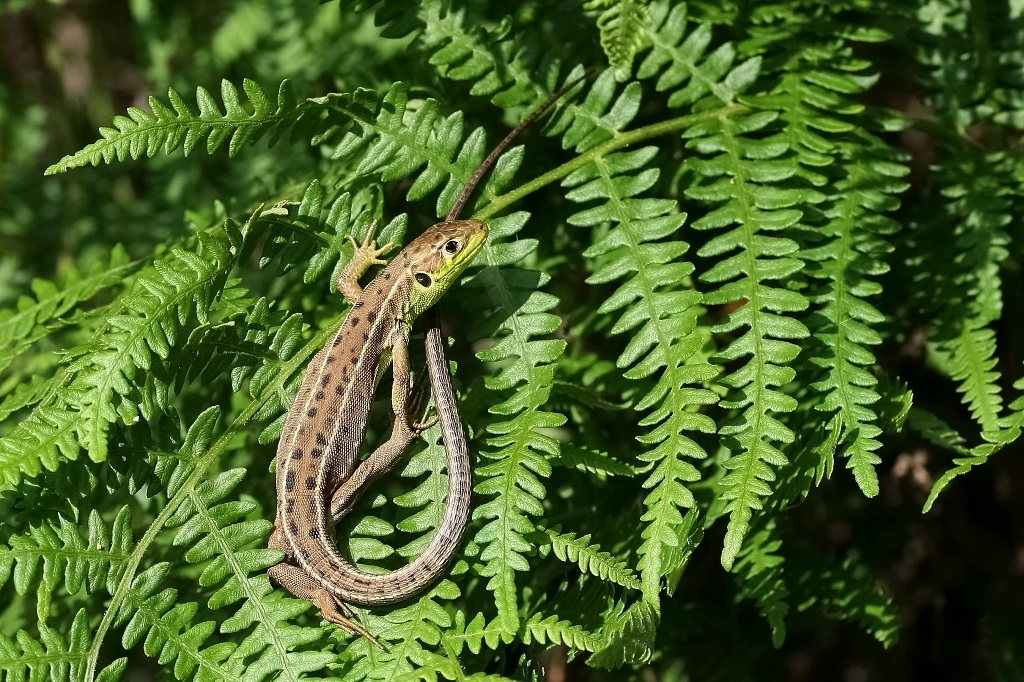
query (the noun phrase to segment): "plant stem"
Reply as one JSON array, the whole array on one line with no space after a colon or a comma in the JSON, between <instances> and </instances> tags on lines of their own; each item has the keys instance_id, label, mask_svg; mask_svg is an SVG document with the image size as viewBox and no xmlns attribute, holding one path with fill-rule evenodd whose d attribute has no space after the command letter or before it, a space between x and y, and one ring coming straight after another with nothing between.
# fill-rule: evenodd
<instances>
[{"instance_id":1,"label":"plant stem","mask_svg":"<svg viewBox=\"0 0 1024 682\"><path fill-rule=\"evenodd\" d=\"M750 110L746 105L735 103L714 110L666 120L619 134L571 160L543 174L507 193L498 196L473 217L483 220L494 216L508 206L550 183L565 177L575 170L584 166L595 159L641 141L686 128L702 121L714 118L731 116Z\"/></svg>"}]
</instances>

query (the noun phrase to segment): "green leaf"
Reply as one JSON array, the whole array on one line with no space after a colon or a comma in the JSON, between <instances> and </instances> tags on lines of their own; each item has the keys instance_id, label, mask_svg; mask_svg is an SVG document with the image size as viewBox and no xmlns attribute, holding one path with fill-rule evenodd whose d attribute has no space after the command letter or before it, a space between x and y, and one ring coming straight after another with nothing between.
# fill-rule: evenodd
<instances>
[{"instance_id":1,"label":"green leaf","mask_svg":"<svg viewBox=\"0 0 1024 682\"><path fill-rule=\"evenodd\" d=\"M584 5L584 9L600 11L596 21L600 34L601 45L610 65L616 72L617 80L624 81L629 77L634 56L642 44L644 37L641 30L650 19L647 3L643 0L588 0Z\"/></svg>"},{"instance_id":2,"label":"green leaf","mask_svg":"<svg viewBox=\"0 0 1024 682\"><path fill-rule=\"evenodd\" d=\"M169 154L181 148L187 157L205 137L207 154L213 154L229 139L229 156L234 156L244 147L253 144L266 135L273 144L289 132L306 116L319 114L322 109L321 103L313 100L297 101L287 80L280 83L275 107L271 107L267 96L255 81L244 79L243 85L248 103L243 105L236 87L230 81L222 80L221 97L226 111L222 112L216 99L203 87L197 88L194 106L173 88L168 91L168 104L155 97L149 97L150 112L131 106L127 116L116 116L112 126L100 128L101 139L62 159L45 170L49 175L88 165L107 164L145 157L151 158L160 153Z\"/></svg>"}]
</instances>

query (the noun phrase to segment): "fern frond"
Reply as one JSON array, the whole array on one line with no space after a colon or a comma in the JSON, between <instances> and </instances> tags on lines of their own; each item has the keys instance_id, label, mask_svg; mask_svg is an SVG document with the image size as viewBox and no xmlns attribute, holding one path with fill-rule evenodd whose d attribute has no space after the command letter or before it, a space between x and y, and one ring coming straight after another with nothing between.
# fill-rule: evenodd
<instances>
[{"instance_id":1,"label":"fern frond","mask_svg":"<svg viewBox=\"0 0 1024 682\"><path fill-rule=\"evenodd\" d=\"M962 395L971 415L981 428L982 435L998 431L998 422L1003 408L1000 384L1001 374L997 371L996 338L994 331L986 326L983 318L978 317L959 322L960 332L932 347L931 359L939 369L958 382L958 390Z\"/></svg>"},{"instance_id":2,"label":"fern frond","mask_svg":"<svg viewBox=\"0 0 1024 682\"><path fill-rule=\"evenodd\" d=\"M373 175L384 181L392 181L417 175L406 193L407 200L417 201L443 185L437 201L437 215L445 215L454 203L457 196L486 153L483 129L477 128L467 136L463 136L463 116L460 111L447 116L440 115L438 102L431 99L423 100L416 109L411 108L406 86L399 81L378 101L341 96L322 98L331 109L333 128L319 138L327 140L341 135L334 147L332 159L352 163L355 175ZM497 184L493 175L481 193L480 199L491 198Z\"/></svg>"},{"instance_id":3,"label":"fern frond","mask_svg":"<svg viewBox=\"0 0 1024 682\"><path fill-rule=\"evenodd\" d=\"M105 325L97 330L90 342L67 351L66 373L51 380L56 389L48 403L40 405L0 441L0 473L10 486L25 473L53 467L60 458L75 459L83 447L93 461L103 461L107 455L109 427L118 421L133 423L146 399L138 398L137 372L150 369L156 358L166 358L191 319L205 324L212 311L241 310L245 303L226 291L228 274L236 261L230 247L230 231L197 234L201 247L197 253L175 248L136 278L132 294L122 297L119 314L108 314Z\"/></svg>"},{"instance_id":4,"label":"fern frond","mask_svg":"<svg viewBox=\"0 0 1024 682\"><path fill-rule=\"evenodd\" d=\"M701 477L687 458L702 459L707 453L684 433L688 431L714 432L712 419L695 411L696 406L715 403L714 393L700 387L717 373L710 365L690 360L704 339L695 331L700 295L685 285L694 267L680 259L688 247L685 243L664 239L680 228L686 216L674 213L675 201L639 197L657 180L657 171L642 170L658 151L653 146L599 157L568 176L564 183L573 188L566 197L575 202L600 202L570 217L569 222L582 227L609 224L613 227L583 254L593 263L589 283L596 284L625 279L616 292L602 304L599 313L622 312L611 333L630 333L634 336L616 362L628 379L645 380L657 374L654 385L634 408L650 412L639 424L655 427L639 441L653 447L638 457L655 468L643 487L654 489L646 500L640 567L647 596L655 599L661 578L676 568L663 561L663 548L679 544L675 531L683 521L677 509L695 504L685 484ZM639 89L631 86L615 98L612 73L601 75L571 120L558 121L556 129L565 129L563 143L585 153L629 123L638 108Z\"/></svg>"},{"instance_id":5,"label":"fern frond","mask_svg":"<svg viewBox=\"0 0 1024 682\"><path fill-rule=\"evenodd\" d=\"M790 609L790 598L789 589L784 579L784 558L779 551L782 545L774 522L768 521L764 527L757 529L748 536L736 560L735 574L739 583L739 596L755 603L761 614L768 622L774 647L783 645L786 634L786 617Z\"/></svg>"},{"instance_id":6,"label":"fern frond","mask_svg":"<svg viewBox=\"0 0 1024 682\"><path fill-rule=\"evenodd\" d=\"M12 414L27 407L41 402L52 391L53 387L51 382L38 375L34 375L27 381L17 384L13 391L7 394L0 403L0 423Z\"/></svg>"},{"instance_id":7,"label":"fern frond","mask_svg":"<svg viewBox=\"0 0 1024 682\"><path fill-rule=\"evenodd\" d=\"M723 464L729 473L719 482L730 518L722 556L723 566L732 567L754 509L759 509L774 477L771 466L782 466L789 460L771 441L789 443L793 434L774 414L792 411L797 403L779 390L796 375L789 365L801 349L793 341L805 338L809 330L792 315L807 308L809 302L800 294L769 282L783 280L802 267L793 256L799 246L791 239L766 234L791 228L801 220L800 205L814 198L811 192L784 184L795 172L786 159L787 143L761 133L778 115L769 110L731 116L712 117L689 128L684 136L697 157L684 160L684 167L691 175L685 196L708 207L710 212L692 224L696 230L714 230L738 225L706 242L698 254L718 262L699 279L719 286L704 296L704 303L722 305L741 303L740 307L712 331L725 335L748 328L714 358L718 363L733 363L750 358L719 380L734 392L725 406L739 411L737 423L720 427L735 453ZM657 90L670 90L669 106L691 105L699 109L729 104L756 79L761 60L754 58L734 66L736 49L727 42L705 57L712 36L706 23L687 33L686 7L652 6L654 31L650 34L652 49L637 71L642 78L658 76Z\"/></svg>"},{"instance_id":8,"label":"fern frond","mask_svg":"<svg viewBox=\"0 0 1024 682\"><path fill-rule=\"evenodd\" d=\"M523 623L522 641L526 644L536 642L542 645L546 644L555 645L562 644L575 651L595 651L602 646L604 641L600 634L589 632L580 626L559 618L555 615L544 616L539 612Z\"/></svg>"},{"instance_id":9,"label":"fern frond","mask_svg":"<svg viewBox=\"0 0 1024 682\"><path fill-rule=\"evenodd\" d=\"M657 92L672 91L668 99L668 106L673 107L692 105L709 95L708 104L730 103L754 81L760 68L761 59L753 58L734 66L736 50L732 43L723 43L710 54L705 54L711 42L711 25L699 23L690 31L686 6L657 1L651 5L651 23L642 30L652 46L638 70L638 78L645 79L658 76L656 86Z\"/></svg>"},{"instance_id":10,"label":"fern frond","mask_svg":"<svg viewBox=\"0 0 1024 682\"><path fill-rule=\"evenodd\" d=\"M798 589L801 597L799 609L803 611L817 606L826 610L830 615L856 624L887 648L893 645L899 636L900 620L896 605L878 584L869 567L858 556L847 556L840 561L832 558L823 556L813 548L808 548L808 556L801 556L804 572L798 579Z\"/></svg>"},{"instance_id":11,"label":"fern frond","mask_svg":"<svg viewBox=\"0 0 1024 682\"><path fill-rule=\"evenodd\" d=\"M482 465L477 468L475 492L489 499L473 511L473 520L484 521L472 541L480 545L481 575L488 578L488 589L493 593L502 637L511 638L520 628L516 573L530 569L527 554L533 550L526 536L534 527L529 517L543 514L544 480L551 474L551 460L558 461L559 442L542 431L563 425L565 416L546 408L555 380L555 365L566 347L564 340L549 338L561 325L561 319L548 311L558 303L555 297L540 290L549 277L514 266L536 249L536 240L516 239L529 214L519 213L489 221L491 237L476 261L484 266L461 286L469 294L466 306L480 314L471 336L490 339L493 345L476 353L479 360L496 365L496 374L485 378L484 387L499 397L488 411L497 417L487 424L486 447L479 452ZM481 194L489 198L510 181L522 158L521 148L512 150L500 159ZM441 200L438 209L450 205Z\"/></svg>"},{"instance_id":12,"label":"fern frond","mask_svg":"<svg viewBox=\"0 0 1024 682\"><path fill-rule=\"evenodd\" d=\"M1012 169L1003 153L982 154L975 150L962 146L947 151L955 162L945 166L940 176L945 181L942 191L947 199L949 215L961 216L951 227L955 235L953 241L928 246L934 257L946 261L940 298L955 297L961 291L968 295L952 305L944 305L938 316L934 342L929 345L933 362L956 381L964 402L983 433L997 432L1003 405L999 383L1001 376L996 369L996 339L990 324L1002 315L1002 279L999 266L1008 258L1006 225L1010 222L1012 213Z\"/></svg>"},{"instance_id":13,"label":"fern frond","mask_svg":"<svg viewBox=\"0 0 1024 682\"><path fill-rule=\"evenodd\" d=\"M394 642L385 653L379 651L363 638L351 645L350 652L357 657L347 677L350 681L369 680L388 682L415 670L435 656L424 649L424 644L434 644L440 640L442 629L447 630L452 624L452 619L439 602L457 598L461 593L451 581L444 580L408 606L392 610L384 618L372 617L367 619L368 626L382 638Z\"/></svg>"},{"instance_id":14,"label":"fern frond","mask_svg":"<svg viewBox=\"0 0 1024 682\"><path fill-rule=\"evenodd\" d=\"M86 594L95 595L111 590L111 586L117 583L129 557L133 541L130 510L126 507L122 507L108 528L96 510L90 512L86 530L64 518L57 522L45 522L30 528L25 532L7 538L8 548L0 544L0 587L12 577L15 591L20 595L26 595L35 587L39 622L47 622L52 596L60 588L71 596L85 588Z\"/></svg>"},{"instance_id":15,"label":"fern frond","mask_svg":"<svg viewBox=\"0 0 1024 682\"><path fill-rule=\"evenodd\" d=\"M190 154L205 140L205 151L211 155L227 141L229 156L234 156L243 148L268 135L272 145L292 131L304 117L317 115L323 112L323 99L297 101L287 80L281 82L275 103L253 80L243 79L245 103L236 86L226 79L221 82L221 103L203 86L196 89L195 107L173 88L168 91L168 104L155 97L149 97L150 113L136 107L129 108L128 115L115 117L112 127L100 128L101 139L62 159L45 170L47 176L89 164L96 165L155 156L159 153L169 154L182 147L185 157Z\"/></svg>"},{"instance_id":16,"label":"fern frond","mask_svg":"<svg viewBox=\"0 0 1024 682\"><path fill-rule=\"evenodd\" d=\"M805 215L791 233L801 244L800 257L810 264L803 272L812 279L807 292L813 304L805 319L813 334L798 365L800 374L816 379L808 384L822 396L814 410L831 415L823 428L811 429L818 458L816 481L830 475L836 450L845 456L864 494L877 495L878 436L881 432L875 405L880 399L872 369L876 359L869 347L882 341L878 329L885 317L866 300L882 291L876 280L889 269L884 257L892 250L887 239L899 225L886 215L899 207L895 196L907 187L899 179L907 173L900 155L869 131L892 123L882 116L861 117L865 107L857 98L878 79L869 71L870 63L854 56L851 41L879 42L889 36L881 29L863 29L849 35L832 7L804 8L784 5L757 8L752 40L743 47L785 56L776 64L778 84L758 104L779 110L780 138L790 149L784 158L795 170L794 180L821 191L806 198L815 207ZM789 421L797 425L808 419L818 420L814 413L802 411Z\"/></svg>"},{"instance_id":17,"label":"fern frond","mask_svg":"<svg viewBox=\"0 0 1024 682\"><path fill-rule=\"evenodd\" d=\"M475 21L470 9L452 9L436 3L424 3L419 14L426 26L418 39L429 56L429 62L441 77L457 81L471 81L470 94L488 96L494 104L503 107L521 105L535 100L546 84L542 78L559 73L560 63L558 57L523 48L521 41L516 39L516 28L508 15L496 25Z\"/></svg>"},{"instance_id":18,"label":"fern frond","mask_svg":"<svg viewBox=\"0 0 1024 682\"><path fill-rule=\"evenodd\" d=\"M567 443L562 445L559 457L556 464L595 474L610 476L634 476L636 472L633 467L612 458L609 454L588 448L575 446Z\"/></svg>"},{"instance_id":19,"label":"fern frond","mask_svg":"<svg viewBox=\"0 0 1024 682\"><path fill-rule=\"evenodd\" d=\"M978 54L965 36L955 33L956 26L974 30L973 24L984 19L964 5L927 3L918 12L918 58L931 69L925 74L927 102L956 133L937 139L936 182L917 219L920 251L925 255L924 263L942 276L926 285L935 293L921 300L921 307L934 318L935 329L928 348L937 367L957 381L962 398L983 434L998 432L1003 405L996 362L995 336L989 326L1002 315L1003 300L1001 267L1010 257L1008 227L1020 211L1017 159L1006 153L1004 145L989 149L969 141L965 132L971 125L988 124L991 115L996 74L992 53ZM969 58L953 70L948 60L961 54L966 42ZM941 240L931 236L937 228L944 231Z\"/></svg>"},{"instance_id":20,"label":"fern frond","mask_svg":"<svg viewBox=\"0 0 1024 682\"><path fill-rule=\"evenodd\" d=\"M272 420L258 436L258 441L263 444L273 443L279 437L284 415L297 389L300 376L291 376L286 389L278 393L267 393L269 388L276 385L282 372L286 372L297 352L304 350L302 332L304 327L301 314L287 315L273 314L266 299L260 299L254 303L252 310L245 317L246 327L245 342L257 346L263 350L259 363L236 362L231 372L232 391L244 392L253 398L259 406L253 421Z\"/></svg>"},{"instance_id":21,"label":"fern frond","mask_svg":"<svg viewBox=\"0 0 1024 682\"><path fill-rule=\"evenodd\" d=\"M614 69L619 80L624 80L629 77L634 57L644 40L641 29L651 19L646 0L589 0L583 4L585 9L600 12L597 18L597 26L600 32L600 41L609 63L610 67Z\"/></svg>"},{"instance_id":22,"label":"fern frond","mask_svg":"<svg viewBox=\"0 0 1024 682\"><path fill-rule=\"evenodd\" d=\"M715 155L707 160L686 162L696 177L686 194L693 199L721 206L694 223L695 229L718 229L739 224L706 243L699 255L717 258L731 253L702 276L703 280L721 286L704 296L708 304L744 303L712 330L717 333L732 333L746 326L747 330L718 354L717 361L730 362L750 358L720 381L734 393L725 406L742 410L737 423L721 427L720 431L738 451L723 464L730 471L720 483L730 517L722 557L723 567L731 567L745 535L753 510L762 508L761 498L771 494L772 467L788 464L787 456L771 442L791 443L793 432L772 414L795 410L796 400L778 390L794 378L795 372L789 365L801 350L795 342L810 335L805 325L792 315L806 309L809 301L801 294L769 283L787 277L802 267L792 256L798 248L794 240L762 234L791 228L802 218L800 210L793 208L809 198L806 191L773 187L771 182L788 177L791 172L763 162L783 154L785 147L780 144L757 159L746 158L739 138L762 128L776 117L772 112L761 112L736 120L723 120L693 132L689 147Z\"/></svg>"},{"instance_id":23,"label":"fern frond","mask_svg":"<svg viewBox=\"0 0 1024 682\"><path fill-rule=\"evenodd\" d=\"M636 602L620 613L607 620L601 634L605 641L605 645L594 652L589 660L589 664L599 668L613 669L623 665L649 661L652 652L651 644L660 621L660 614L657 606L645 598Z\"/></svg>"},{"instance_id":24,"label":"fern frond","mask_svg":"<svg viewBox=\"0 0 1024 682\"><path fill-rule=\"evenodd\" d=\"M439 214L452 204L465 179L454 169L474 167L484 155L482 131L463 139L462 113L440 118L436 101L427 99L416 112L408 110L409 101L406 86L396 82L381 100L375 115L371 117L362 111L344 106L347 102L342 101L335 105L340 112L352 117L362 129L362 133L348 132L335 148L333 159L343 159L359 153L356 173L377 175L385 182L413 175L425 163L426 167L406 193L410 201L418 200L432 191L444 181L446 185L438 200Z\"/></svg>"},{"instance_id":25,"label":"fern frond","mask_svg":"<svg viewBox=\"0 0 1024 682\"><path fill-rule=\"evenodd\" d=\"M79 609L75 614L66 637L44 622L39 625L40 635L38 640L33 638L24 630L19 630L12 639L0 633L0 670L6 673L5 679L10 681L43 682L66 679L73 680L82 679L89 653L90 633L88 616L86 609Z\"/></svg>"},{"instance_id":26,"label":"fern frond","mask_svg":"<svg viewBox=\"0 0 1024 682\"><path fill-rule=\"evenodd\" d=\"M542 480L551 474L550 458L558 458L558 441L540 431L557 427L566 422L563 415L543 409L553 387L555 363L566 346L563 340L532 338L553 334L562 322L559 317L548 312L556 303L554 296L533 289L547 280L527 271L493 266L521 258L523 243L491 243L484 254L488 266L466 284L490 310L496 310L473 334L496 339L494 345L476 354L482 361L502 364L499 372L485 380L486 388L509 396L489 409L501 420L487 424L488 448L480 451L481 460L490 460L476 470L478 483L474 489L481 496L494 497L476 507L472 518L486 521L473 539L482 546L480 558L484 563L481 575L489 578L488 587L493 591L500 624L511 634L519 630L518 594L515 585L515 572L530 569L526 554L533 547L524 536L534 527L528 516L542 515L545 489ZM492 235L510 236L522 225L525 215L519 214L492 221ZM536 244L526 244L531 251Z\"/></svg>"},{"instance_id":27,"label":"fern frond","mask_svg":"<svg viewBox=\"0 0 1024 682\"><path fill-rule=\"evenodd\" d=\"M490 649L497 649L503 641L510 641L511 637L497 619L487 622L483 613L477 613L470 621L466 623L466 613L461 610L457 610L455 616L453 624L443 635L445 645L456 655L461 654L464 648L474 653L479 653L485 646Z\"/></svg>"},{"instance_id":28,"label":"fern frond","mask_svg":"<svg viewBox=\"0 0 1024 682\"><path fill-rule=\"evenodd\" d=\"M76 375L75 387L84 391L72 404L78 404L83 425L79 427L79 437L93 461L102 461L106 454L106 432L108 424L119 419L130 421L137 415L135 408L124 398L131 393L135 371L149 369L155 356L166 357L176 343L179 330L193 315L199 323L206 323L215 298L223 293L227 275L235 263L226 241L198 234L203 247L199 255L179 249L171 257L154 263L154 272L139 279L137 295L127 298L126 314L107 319L111 329L87 346L72 351L69 370Z\"/></svg>"},{"instance_id":29,"label":"fern frond","mask_svg":"<svg viewBox=\"0 0 1024 682\"><path fill-rule=\"evenodd\" d=\"M257 605L254 615L252 605L239 610L247 623L261 625L244 643L246 653L258 654L252 663L248 663L235 653L240 649L239 644L228 642L206 643L218 626L212 621L193 622L199 610L198 603L179 600L177 589L159 587L171 568L168 564L157 564L137 576L127 592L114 621L124 629L120 644L128 650L141 644L145 654L171 667L179 678L189 676L196 680L210 681L219 680L258 681L277 671L287 670L289 675L301 675L322 669L336 658L331 652L287 650L306 643L312 639L307 629L280 625L310 605L294 599L272 600L265 598L271 591L267 576L261 576L241 586L250 598L249 604ZM223 624L227 632L237 629L233 618ZM304 679L318 679L307 675Z\"/></svg>"},{"instance_id":30,"label":"fern frond","mask_svg":"<svg viewBox=\"0 0 1024 682\"><path fill-rule=\"evenodd\" d=\"M237 482L239 476L217 477L203 485L205 469L221 453L229 437L209 446L217 412L215 408L202 415L190 429L178 458L164 457L157 466L169 505L134 546L121 571L108 570L105 581L94 557L85 556L82 561L90 560L90 580L97 579L111 596L110 608L93 636L101 642L110 628L130 620L132 624L124 631L126 648L145 638L147 652L174 662L182 676L198 666L197 679L240 679L243 670L254 679L263 679L259 669L278 670L293 667L297 670L317 670L335 657L314 652L287 653L288 648L317 639L319 631L294 627L286 622L310 605L295 599L273 601L266 575L252 581L245 573L262 570L280 559L280 553L264 549L269 522L253 523L238 519L252 511L252 504L227 503L215 506ZM185 559L207 563L199 583L216 589L208 604L213 610L242 599L246 600L235 616L224 621L225 631L260 624L256 635L245 647L254 654L265 650L267 662L247 666L239 660L226 665L222 662L236 647L222 642L204 645L215 628L193 621L198 608L194 602L179 601L174 590L157 593L161 575L169 571L169 564L157 564L152 573L136 574L141 558L151 547L157 533L170 522L183 525L189 542L200 538L190 547L183 547ZM64 572L73 586L80 583L81 561L75 558ZM117 661L103 673L107 679L124 666ZM270 384L267 395L278 395L281 381ZM242 413L243 420L256 411L259 401ZM44 562L45 576L53 576L54 564ZM104 540L92 532L89 542L101 546ZM258 543L260 548L249 553L248 543ZM233 558L229 561L217 557L217 550ZM90 644L90 652L99 652L99 646ZM77 542L71 533L67 542L73 545ZM88 667L92 670L96 660L89 658Z\"/></svg>"},{"instance_id":31,"label":"fern frond","mask_svg":"<svg viewBox=\"0 0 1024 682\"><path fill-rule=\"evenodd\" d=\"M554 555L563 561L574 563L585 573L589 573L605 581L610 581L627 588L640 589L641 584L638 578L625 562L618 559L608 552L600 550L600 545L590 543L591 533L577 537L577 533L560 533L552 529L543 529Z\"/></svg>"},{"instance_id":32,"label":"fern frond","mask_svg":"<svg viewBox=\"0 0 1024 682\"><path fill-rule=\"evenodd\" d=\"M179 677L192 676L198 680L260 680L279 670L296 676L319 670L335 660L335 654L295 649L321 637L321 629L296 627L288 622L311 606L306 602L274 594L264 570L282 559L281 551L266 549L266 538L272 525L265 519L247 520L254 508L253 502L226 501L246 474L244 469L229 470L208 478L203 475L225 446L226 438L211 442L219 414L218 408L210 408L199 416L186 435L174 466L165 467L162 478L168 494L168 505L133 550L129 568L117 581L106 620L99 630L98 638L110 627L123 627L122 644L127 650L141 644L145 653L173 666ZM233 614L221 621L220 629L226 633L253 629L242 641L207 643L217 628L213 621L195 622L201 607L195 602L180 598L175 588L160 588L167 577L179 568L163 561L135 574L139 560L161 530L178 528L172 542L184 558L183 567L192 564L203 567L197 578L199 588L208 592L207 609L218 610L239 604ZM248 662L235 652L244 649Z\"/></svg>"},{"instance_id":33,"label":"fern frond","mask_svg":"<svg viewBox=\"0 0 1024 682\"><path fill-rule=\"evenodd\" d=\"M982 432L985 441L969 449L964 446L962 437L935 416L925 412L920 412L915 415L914 425L934 442L962 455L953 459L954 466L936 480L923 507L923 511L929 511L942 491L957 477L986 462L988 458L1019 439L1024 428L1024 378L1014 384L1015 388L1023 394L1010 405L1011 413L1000 420L998 430Z\"/></svg>"},{"instance_id":34,"label":"fern frond","mask_svg":"<svg viewBox=\"0 0 1024 682\"><path fill-rule=\"evenodd\" d=\"M816 264L807 273L824 282L812 295L816 308L808 320L814 334L808 361L825 370L813 388L824 395L817 409L833 414L825 428L828 433L839 432L836 443L818 448L824 463L819 470L819 478L830 474L832 466L831 452L837 449L846 457L861 490L869 497L879 493L875 466L881 460L875 452L882 445L877 439L881 432L874 404L880 400L876 379L870 370L876 359L868 347L881 343L882 338L876 329L885 317L865 299L880 294L881 288L873 279L889 270L882 257L892 249L885 238L896 230L897 224L883 213L895 210L899 203L893 196L907 187L900 179L907 171L877 138L865 132L856 142L842 145L844 178L835 183L835 193L822 208L826 222L816 231L820 244L804 248L803 257Z\"/></svg>"},{"instance_id":35,"label":"fern frond","mask_svg":"<svg viewBox=\"0 0 1024 682\"><path fill-rule=\"evenodd\" d=\"M25 350L61 323L58 319L79 304L87 301L100 291L125 279L138 264L129 260L128 255L122 247L116 246L111 250L108 262L98 264L83 273L69 267L56 282L38 279L31 284L35 298L24 296L18 300L15 309L0 310L0 371L4 370Z\"/></svg>"},{"instance_id":36,"label":"fern frond","mask_svg":"<svg viewBox=\"0 0 1024 682\"><path fill-rule=\"evenodd\" d=\"M38 406L26 419L15 426L0 442L0 489L12 489L24 477L35 476L44 470L55 471L60 462L77 459L81 448L76 430L79 423L77 415L61 403L51 406Z\"/></svg>"}]
</instances>

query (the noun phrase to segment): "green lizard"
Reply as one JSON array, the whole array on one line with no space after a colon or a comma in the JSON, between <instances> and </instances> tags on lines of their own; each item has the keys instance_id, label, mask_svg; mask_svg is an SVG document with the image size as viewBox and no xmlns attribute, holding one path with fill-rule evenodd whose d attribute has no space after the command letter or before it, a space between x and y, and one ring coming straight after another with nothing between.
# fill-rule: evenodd
<instances>
[{"instance_id":1,"label":"green lizard","mask_svg":"<svg viewBox=\"0 0 1024 682\"><path fill-rule=\"evenodd\" d=\"M333 528L371 481L393 468L427 423L412 420L423 404L422 387L412 387L408 343L412 323L450 288L483 246L489 229L480 219L456 220L474 187L517 135L581 78L561 88L510 132L485 158L464 189L445 221L434 225L409 244L388 264L379 258L393 246L377 247L370 232L340 276L337 286L353 307L330 343L314 357L286 419L277 451L277 518L269 546L285 551L286 560L268 569L272 578L295 595L317 605L327 620L378 643L366 630L352 620L345 602L373 605L397 602L414 595L439 576L453 557L467 523L472 481L469 460L439 329L435 322L426 332L427 368L447 455L448 479L447 503L442 521L424 552L408 565L386 574L362 572L341 556L333 540ZM395 416L390 438L361 463L359 454L376 385L390 362L393 376L391 399ZM365 289L359 288L358 279L374 264L387 265Z\"/></svg>"},{"instance_id":2,"label":"green lizard","mask_svg":"<svg viewBox=\"0 0 1024 682\"><path fill-rule=\"evenodd\" d=\"M372 574L356 569L339 554L332 537L333 523L346 512L367 483L395 464L426 424L413 423L408 338L412 322L447 290L481 248L489 230L478 219L438 223L413 241L363 290L359 290L357 279L382 253L369 240L362 245L339 279L339 288L354 303L350 313L330 343L314 357L283 428L277 455L278 518L270 545L284 550L296 564L283 563L270 568L270 576L292 593L317 605L326 619L359 634L370 635L346 616L343 601L369 605L400 601L419 591L442 571L463 534L470 496L469 462L449 473L448 504L444 518L425 551L413 562L388 574ZM361 464L358 458L376 383L390 359L393 368L392 403L395 415L391 437Z\"/></svg>"}]
</instances>

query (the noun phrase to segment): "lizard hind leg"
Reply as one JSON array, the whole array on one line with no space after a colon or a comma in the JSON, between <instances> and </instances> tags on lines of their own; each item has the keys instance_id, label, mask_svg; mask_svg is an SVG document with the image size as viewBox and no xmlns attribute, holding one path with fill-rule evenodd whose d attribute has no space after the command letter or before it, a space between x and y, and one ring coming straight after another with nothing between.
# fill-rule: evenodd
<instances>
[{"instance_id":1,"label":"lizard hind leg","mask_svg":"<svg viewBox=\"0 0 1024 682\"><path fill-rule=\"evenodd\" d=\"M428 416L431 407L429 385L425 373L418 373L408 397L407 410L408 414L418 418L409 424L412 431L418 435L423 431L432 427L438 420L437 415Z\"/></svg>"},{"instance_id":2,"label":"lizard hind leg","mask_svg":"<svg viewBox=\"0 0 1024 682\"><path fill-rule=\"evenodd\" d=\"M294 554L278 519L268 543L269 548L283 550L286 556L285 561L268 568L268 575L276 582L297 598L311 602L319 608L324 619L357 636L363 636L380 649L384 649L381 643L361 625L354 620L352 611L321 583L317 581L303 569L288 562Z\"/></svg>"},{"instance_id":3,"label":"lizard hind leg","mask_svg":"<svg viewBox=\"0 0 1024 682\"><path fill-rule=\"evenodd\" d=\"M357 636L362 636L382 650L386 649L368 630L354 620L351 609L320 583L299 567L284 563L280 563L267 570L272 579L296 597L310 602L319 608L324 619Z\"/></svg>"}]
</instances>

